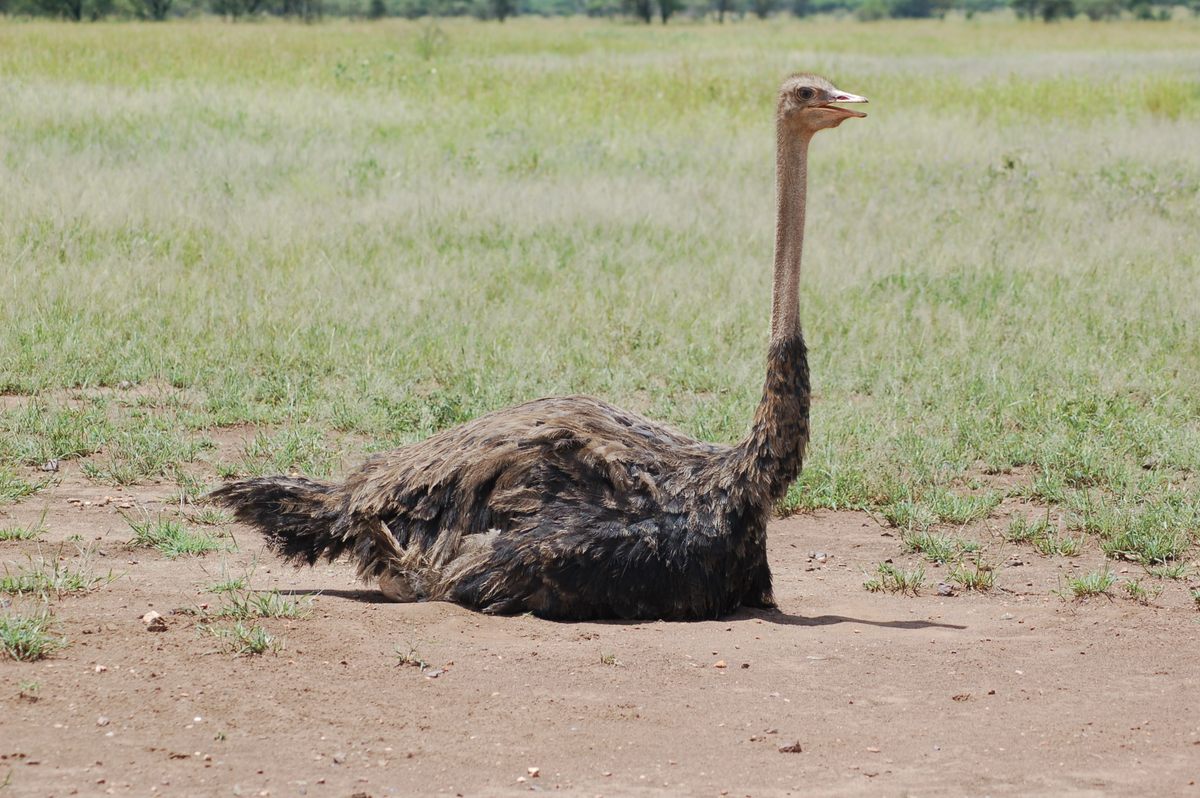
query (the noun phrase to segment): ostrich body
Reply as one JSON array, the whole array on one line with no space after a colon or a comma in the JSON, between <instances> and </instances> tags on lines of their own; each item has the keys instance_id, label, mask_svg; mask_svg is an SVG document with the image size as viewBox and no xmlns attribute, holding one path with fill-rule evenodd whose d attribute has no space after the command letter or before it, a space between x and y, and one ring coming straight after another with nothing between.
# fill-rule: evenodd
<instances>
[{"instance_id":1,"label":"ostrich body","mask_svg":"<svg viewBox=\"0 0 1200 798\"><path fill-rule=\"evenodd\" d=\"M350 552L362 579L377 578L383 594L398 601L448 600L488 613L530 612L546 618L702 619L719 617L741 606L774 607L771 577L766 555L766 526L773 507L800 472L808 438L809 374L798 309L809 141L815 132L862 114L831 103L866 102L813 75L795 75L782 84L777 107L777 221L771 333L764 392L748 436L733 447L700 442L666 426L586 396L546 398L497 411L424 440L369 459L339 485L292 477L256 478L228 484L211 494L243 520L265 531L271 546L290 561L311 564Z\"/></svg>"}]
</instances>

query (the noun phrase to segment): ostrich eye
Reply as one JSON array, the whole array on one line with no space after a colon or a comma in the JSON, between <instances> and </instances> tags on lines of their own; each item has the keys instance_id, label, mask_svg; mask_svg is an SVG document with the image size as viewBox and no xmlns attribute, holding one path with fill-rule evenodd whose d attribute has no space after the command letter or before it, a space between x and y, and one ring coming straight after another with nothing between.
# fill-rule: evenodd
<instances>
[{"instance_id":1,"label":"ostrich eye","mask_svg":"<svg viewBox=\"0 0 1200 798\"><path fill-rule=\"evenodd\" d=\"M798 95L802 100L810 100L814 98L816 93L814 89L810 87L804 87L799 90Z\"/></svg>"}]
</instances>

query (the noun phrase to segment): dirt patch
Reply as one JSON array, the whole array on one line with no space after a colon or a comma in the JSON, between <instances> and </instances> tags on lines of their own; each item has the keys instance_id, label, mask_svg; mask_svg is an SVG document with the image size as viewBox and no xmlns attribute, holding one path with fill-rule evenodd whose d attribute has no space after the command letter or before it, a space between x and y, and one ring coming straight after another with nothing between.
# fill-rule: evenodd
<instances>
[{"instance_id":1,"label":"dirt patch","mask_svg":"<svg viewBox=\"0 0 1200 798\"><path fill-rule=\"evenodd\" d=\"M989 558L1000 563L993 592L939 596L932 587L916 598L865 592L864 575L885 559L911 565L893 533L860 513L798 515L772 524L770 549L782 613L743 613L716 623L550 623L530 617L488 618L448 604L394 605L358 584L345 563L293 571L263 551L259 535L235 526L236 551L169 561L154 551L128 549L129 528L117 505L129 501L149 514L177 510L178 491L168 484L120 490L90 485L71 470L58 484L6 512L3 524L36 522L44 510L48 531L41 542L0 543L0 561L21 564L27 555L74 557L75 545L91 545L94 570L116 579L89 594L54 602L69 647L48 661L0 664L0 794L31 796L92 795L506 795L544 790L576 795L997 794L1200 794L1200 678L1194 647L1200 616L1177 584L1148 608L1121 598L1068 602L1055 594L1067 575L1105 565L1095 550L1073 559L1051 558L990 538ZM203 612L220 599L206 588L230 574L248 573L254 588L317 593L308 618L260 621L284 646L275 654L236 657L203 629ZM149 632L142 616L161 613L166 631ZM933 585L946 569L926 564Z\"/></svg>"}]
</instances>

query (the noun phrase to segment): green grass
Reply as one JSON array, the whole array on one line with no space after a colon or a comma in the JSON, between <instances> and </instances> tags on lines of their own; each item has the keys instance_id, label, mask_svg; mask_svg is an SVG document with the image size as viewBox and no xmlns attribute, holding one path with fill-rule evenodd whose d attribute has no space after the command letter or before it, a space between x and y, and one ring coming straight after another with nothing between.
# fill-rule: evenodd
<instances>
[{"instance_id":1,"label":"green grass","mask_svg":"<svg viewBox=\"0 0 1200 798\"><path fill-rule=\"evenodd\" d=\"M1181 580L1186 578L1190 569L1185 563L1173 563L1168 565L1163 565L1151 566L1147 568L1147 573L1151 576L1160 579Z\"/></svg>"},{"instance_id":2,"label":"green grass","mask_svg":"<svg viewBox=\"0 0 1200 798\"><path fill-rule=\"evenodd\" d=\"M239 656L259 655L269 652L274 653L282 648L283 643L266 629L260 625L247 625L239 621L231 626L201 626L201 630L219 639L227 652Z\"/></svg>"},{"instance_id":3,"label":"green grass","mask_svg":"<svg viewBox=\"0 0 1200 798\"><path fill-rule=\"evenodd\" d=\"M1122 583L1121 587L1129 598L1137 603L1144 605L1150 605L1160 596L1163 591L1162 586L1147 587L1142 585L1140 581L1136 580L1128 580Z\"/></svg>"},{"instance_id":4,"label":"green grass","mask_svg":"<svg viewBox=\"0 0 1200 798\"><path fill-rule=\"evenodd\" d=\"M1012 518L1003 535L1007 541L1017 543L1030 543L1041 555L1074 557L1080 553L1085 543L1085 539L1059 533L1048 515L1039 518L1027 517L1023 515L1017 515Z\"/></svg>"},{"instance_id":5,"label":"green grass","mask_svg":"<svg viewBox=\"0 0 1200 798\"><path fill-rule=\"evenodd\" d=\"M35 493L41 486L36 485L18 477L10 470L0 467L0 504L15 502Z\"/></svg>"},{"instance_id":6,"label":"green grass","mask_svg":"<svg viewBox=\"0 0 1200 798\"><path fill-rule=\"evenodd\" d=\"M39 610L19 612L12 610L4 610L0 617L0 653L9 658L20 661L35 661L46 657L65 646L65 640L52 635L54 623L48 608L43 608ZM31 694L37 694L35 689ZM22 692L26 692L23 685Z\"/></svg>"},{"instance_id":7,"label":"green grass","mask_svg":"<svg viewBox=\"0 0 1200 798\"><path fill-rule=\"evenodd\" d=\"M1044 517L1035 519L1024 515L1014 515L1010 520L1009 524L1004 534L1006 541L1017 543L1032 543L1051 536L1054 528L1048 517Z\"/></svg>"},{"instance_id":8,"label":"green grass","mask_svg":"<svg viewBox=\"0 0 1200 798\"><path fill-rule=\"evenodd\" d=\"M304 596L297 598L287 598L276 590L264 591L252 591L243 585L239 587L234 586L235 582L231 581L226 583L216 585L209 590L222 594L222 603L216 608L208 611L209 617L238 619L269 618L284 618L301 619L309 617L312 611L312 596Z\"/></svg>"},{"instance_id":9,"label":"green grass","mask_svg":"<svg viewBox=\"0 0 1200 798\"><path fill-rule=\"evenodd\" d=\"M1197 609L1200 609L1200 589L1190 589L1190 596Z\"/></svg>"},{"instance_id":10,"label":"green grass","mask_svg":"<svg viewBox=\"0 0 1200 798\"><path fill-rule=\"evenodd\" d=\"M902 535L902 543L907 551L921 553L931 562L944 563L958 560L965 554L979 551L979 543L953 536L924 532L911 532Z\"/></svg>"},{"instance_id":11,"label":"green grass","mask_svg":"<svg viewBox=\"0 0 1200 798\"><path fill-rule=\"evenodd\" d=\"M924 567L919 567L911 571L900 569L889 563L879 563L875 575L864 582L864 588L870 592L889 592L917 596L925 584L925 572Z\"/></svg>"},{"instance_id":12,"label":"green grass","mask_svg":"<svg viewBox=\"0 0 1200 798\"><path fill-rule=\"evenodd\" d=\"M110 582L115 578L111 572L105 577L97 576L92 571L90 553L84 552L78 559L65 562L56 557L48 559L41 556L28 558L28 564L23 566L7 563L3 564L3 573L0 577L0 594L25 595L62 598L63 596L88 592L102 583Z\"/></svg>"},{"instance_id":13,"label":"green grass","mask_svg":"<svg viewBox=\"0 0 1200 798\"><path fill-rule=\"evenodd\" d=\"M784 508L870 508L906 532L980 521L1007 492L1051 508L1110 555L1154 565L1182 560L1197 549L1200 465L1200 228L1194 221L1200 194L1200 25L899 21L866 25L830 20L646 28L600 21L519 19L502 26L446 21L447 46L422 52L420 22L236 25L200 20L163 25L0 23L0 197L1 391L34 397L0 409L0 502L18 501L38 488L23 469L50 458L81 459L85 475L102 483L180 481L200 467L225 476L281 471L332 474L367 451L401 444L508 404L547 394L586 392L726 443L744 434L761 391L774 221L772 98L780 77L793 69L818 70L871 99L870 116L820 136L812 148L803 305L816 391L806 467ZM214 463L212 429L254 424L247 449Z\"/></svg>"},{"instance_id":14,"label":"green grass","mask_svg":"<svg viewBox=\"0 0 1200 798\"><path fill-rule=\"evenodd\" d=\"M126 519L133 532L133 537L129 542L131 546L153 548L171 559L188 556L200 556L207 553L223 550L224 546L216 537L206 532L191 530L179 520L160 517L151 518L147 516L141 519Z\"/></svg>"},{"instance_id":15,"label":"green grass","mask_svg":"<svg viewBox=\"0 0 1200 798\"><path fill-rule=\"evenodd\" d=\"M46 531L43 523L40 521L36 523L28 526L15 526L0 528L0 542L11 541L26 541L37 540Z\"/></svg>"},{"instance_id":16,"label":"green grass","mask_svg":"<svg viewBox=\"0 0 1200 798\"><path fill-rule=\"evenodd\" d=\"M1084 598L1101 595L1108 595L1116 580L1115 574L1107 570L1090 572L1080 577L1070 577L1067 581L1067 590L1074 598Z\"/></svg>"},{"instance_id":17,"label":"green grass","mask_svg":"<svg viewBox=\"0 0 1200 798\"><path fill-rule=\"evenodd\" d=\"M952 567L950 571L950 579L959 585L965 590L971 590L983 592L990 590L994 587L995 579L994 569L988 565L976 562L971 564L960 563Z\"/></svg>"}]
</instances>

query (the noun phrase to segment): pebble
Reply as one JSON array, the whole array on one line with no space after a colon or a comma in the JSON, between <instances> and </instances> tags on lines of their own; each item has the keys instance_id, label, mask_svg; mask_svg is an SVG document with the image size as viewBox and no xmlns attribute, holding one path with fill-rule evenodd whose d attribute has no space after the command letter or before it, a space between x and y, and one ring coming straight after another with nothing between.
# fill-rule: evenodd
<instances>
[{"instance_id":1,"label":"pebble","mask_svg":"<svg viewBox=\"0 0 1200 798\"><path fill-rule=\"evenodd\" d=\"M105 716L99 716L97 720L97 726L101 727L106 726L110 723L110 719Z\"/></svg>"},{"instance_id":2,"label":"pebble","mask_svg":"<svg viewBox=\"0 0 1200 798\"><path fill-rule=\"evenodd\" d=\"M60 468L60 461L57 459L50 459L39 466L39 470L46 472L58 472Z\"/></svg>"},{"instance_id":3,"label":"pebble","mask_svg":"<svg viewBox=\"0 0 1200 798\"><path fill-rule=\"evenodd\" d=\"M727 667L727 663L723 660L718 660L712 667L719 669L724 669Z\"/></svg>"},{"instance_id":4,"label":"pebble","mask_svg":"<svg viewBox=\"0 0 1200 798\"><path fill-rule=\"evenodd\" d=\"M141 618L142 622L146 625L146 630L152 632L162 632L167 630L167 625L165 620L161 614L153 610L144 614Z\"/></svg>"},{"instance_id":5,"label":"pebble","mask_svg":"<svg viewBox=\"0 0 1200 798\"><path fill-rule=\"evenodd\" d=\"M956 595L951 585L944 582L940 582L937 587L938 594L947 597Z\"/></svg>"}]
</instances>

